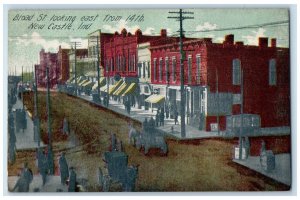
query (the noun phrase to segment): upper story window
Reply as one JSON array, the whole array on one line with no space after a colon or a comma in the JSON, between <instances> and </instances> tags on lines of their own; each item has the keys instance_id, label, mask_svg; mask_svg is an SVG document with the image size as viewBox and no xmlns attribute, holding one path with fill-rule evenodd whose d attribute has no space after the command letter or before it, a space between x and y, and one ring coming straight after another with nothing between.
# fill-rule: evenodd
<instances>
[{"instance_id":1,"label":"upper story window","mask_svg":"<svg viewBox=\"0 0 300 200\"><path fill-rule=\"evenodd\" d=\"M142 68L143 72L142 75L144 79L146 76L146 68L145 70L146 66L146 62L144 62L142 64Z\"/></svg>"},{"instance_id":2,"label":"upper story window","mask_svg":"<svg viewBox=\"0 0 300 200\"><path fill-rule=\"evenodd\" d=\"M175 82L176 80L176 57L174 57L176 56L172 57L172 81Z\"/></svg>"},{"instance_id":3,"label":"upper story window","mask_svg":"<svg viewBox=\"0 0 300 200\"><path fill-rule=\"evenodd\" d=\"M241 83L241 61L238 59L234 59L232 63L233 67L232 68L232 80L233 85L240 85Z\"/></svg>"},{"instance_id":4,"label":"upper story window","mask_svg":"<svg viewBox=\"0 0 300 200\"><path fill-rule=\"evenodd\" d=\"M167 56L165 59L165 79L167 82L168 84L169 80L169 60Z\"/></svg>"},{"instance_id":5,"label":"upper story window","mask_svg":"<svg viewBox=\"0 0 300 200\"><path fill-rule=\"evenodd\" d=\"M153 79L156 80L156 69L157 61L156 57L153 61Z\"/></svg>"},{"instance_id":6,"label":"upper story window","mask_svg":"<svg viewBox=\"0 0 300 200\"><path fill-rule=\"evenodd\" d=\"M269 85L274 85L272 86L276 85L277 78L276 75L276 60L274 59L270 59L269 62Z\"/></svg>"},{"instance_id":7,"label":"upper story window","mask_svg":"<svg viewBox=\"0 0 300 200\"><path fill-rule=\"evenodd\" d=\"M148 78L150 78L150 60L149 62L148 60L147 67Z\"/></svg>"},{"instance_id":8,"label":"upper story window","mask_svg":"<svg viewBox=\"0 0 300 200\"><path fill-rule=\"evenodd\" d=\"M188 84L191 84L192 82L192 57L190 54L188 57Z\"/></svg>"},{"instance_id":9,"label":"upper story window","mask_svg":"<svg viewBox=\"0 0 300 200\"><path fill-rule=\"evenodd\" d=\"M201 65L201 57L199 53L196 57L196 63L197 67L196 72L196 78L197 84L200 84L200 79Z\"/></svg>"},{"instance_id":10,"label":"upper story window","mask_svg":"<svg viewBox=\"0 0 300 200\"><path fill-rule=\"evenodd\" d=\"M162 81L162 68L163 62L162 58L160 58L159 63L159 81Z\"/></svg>"}]
</instances>

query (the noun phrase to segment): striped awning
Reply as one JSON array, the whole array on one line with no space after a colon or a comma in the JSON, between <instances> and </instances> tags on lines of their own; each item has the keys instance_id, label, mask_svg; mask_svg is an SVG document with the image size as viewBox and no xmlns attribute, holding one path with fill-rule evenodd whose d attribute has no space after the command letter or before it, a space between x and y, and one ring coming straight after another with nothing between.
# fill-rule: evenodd
<instances>
[{"instance_id":1,"label":"striped awning","mask_svg":"<svg viewBox=\"0 0 300 200\"><path fill-rule=\"evenodd\" d=\"M101 77L99 83L100 81L100 87L104 85L106 81L105 78L106 77ZM98 85L98 81L96 81L93 86L92 89L93 90L97 89Z\"/></svg>"},{"instance_id":2,"label":"striped awning","mask_svg":"<svg viewBox=\"0 0 300 200\"><path fill-rule=\"evenodd\" d=\"M154 103L155 104L163 102L165 99L166 98L162 95L159 95L155 94L150 96L146 99L145 98L145 102Z\"/></svg>"},{"instance_id":3,"label":"striped awning","mask_svg":"<svg viewBox=\"0 0 300 200\"><path fill-rule=\"evenodd\" d=\"M107 83L106 85L100 88L100 91L105 92L107 91Z\"/></svg>"},{"instance_id":4,"label":"striped awning","mask_svg":"<svg viewBox=\"0 0 300 200\"><path fill-rule=\"evenodd\" d=\"M79 82L78 86L82 86L85 82L88 82L88 80L81 80L83 81Z\"/></svg>"},{"instance_id":5,"label":"striped awning","mask_svg":"<svg viewBox=\"0 0 300 200\"><path fill-rule=\"evenodd\" d=\"M69 78L66 82L67 83L69 83L75 79L75 77L73 77Z\"/></svg>"},{"instance_id":6,"label":"striped awning","mask_svg":"<svg viewBox=\"0 0 300 200\"><path fill-rule=\"evenodd\" d=\"M135 90L137 86L137 83L131 83L129 87L127 89L122 95L123 96L125 96L133 93Z\"/></svg>"},{"instance_id":7,"label":"striped awning","mask_svg":"<svg viewBox=\"0 0 300 200\"><path fill-rule=\"evenodd\" d=\"M92 84L92 82L93 81L89 80L87 81L83 84L82 85L83 87L88 86Z\"/></svg>"},{"instance_id":8,"label":"striped awning","mask_svg":"<svg viewBox=\"0 0 300 200\"><path fill-rule=\"evenodd\" d=\"M82 77L78 77L77 80L77 85L82 79ZM75 77L74 80L71 82L75 84Z\"/></svg>"},{"instance_id":9,"label":"striped awning","mask_svg":"<svg viewBox=\"0 0 300 200\"><path fill-rule=\"evenodd\" d=\"M109 88L109 95L111 95L114 91L120 87L123 82L123 81L121 78L117 83Z\"/></svg>"},{"instance_id":10,"label":"striped awning","mask_svg":"<svg viewBox=\"0 0 300 200\"><path fill-rule=\"evenodd\" d=\"M121 86L116 90L115 91L113 94L114 95L121 95L125 90L128 85L128 83L127 85L124 81Z\"/></svg>"}]
</instances>

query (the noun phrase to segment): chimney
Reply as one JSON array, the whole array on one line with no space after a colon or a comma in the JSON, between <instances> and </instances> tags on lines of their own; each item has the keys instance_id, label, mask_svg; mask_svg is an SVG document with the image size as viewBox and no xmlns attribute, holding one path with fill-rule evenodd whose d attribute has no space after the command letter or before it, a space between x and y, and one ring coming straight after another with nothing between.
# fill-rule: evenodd
<instances>
[{"instance_id":1,"label":"chimney","mask_svg":"<svg viewBox=\"0 0 300 200\"><path fill-rule=\"evenodd\" d=\"M240 47L244 45L245 44L241 41L238 41L234 44L238 47Z\"/></svg>"},{"instance_id":2,"label":"chimney","mask_svg":"<svg viewBox=\"0 0 300 200\"><path fill-rule=\"evenodd\" d=\"M271 46L272 48L276 48L276 38L272 38L271 41Z\"/></svg>"},{"instance_id":3,"label":"chimney","mask_svg":"<svg viewBox=\"0 0 300 200\"><path fill-rule=\"evenodd\" d=\"M225 42L224 40L223 44L228 44L233 45L234 43L234 35L232 34L227 35L225 37Z\"/></svg>"},{"instance_id":4,"label":"chimney","mask_svg":"<svg viewBox=\"0 0 300 200\"><path fill-rule=\"evenodd\" d=\"M167 37L167 30L165 29L161 29L160 35L162 36L160 37Z\"/></svg>"},{"instance_id":5,"label":"chimney","mask_svg":"<svg viewBox=\"0 0 300 200\"><path fill-rule=\"evenodd\" d=\"M268 47L268 38L266 37L259 37L259 47L266 48Z\"/></svg>"}]
</instances>

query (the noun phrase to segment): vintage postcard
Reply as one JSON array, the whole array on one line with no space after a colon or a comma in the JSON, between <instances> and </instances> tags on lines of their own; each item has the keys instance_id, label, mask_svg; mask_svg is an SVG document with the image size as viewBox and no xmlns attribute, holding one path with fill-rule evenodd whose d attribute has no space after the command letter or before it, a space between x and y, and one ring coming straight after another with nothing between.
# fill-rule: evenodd
<instances>
[{"instance_id":1,"label":"vintage postcard","mask_svg":"<svg viewBox=\"0 0 300 200\"><path fill-rule=\"evenodd\" d=\"M179 8L165 9L99 9L90 10L82 9L8 10L8 87L7 172L8 192L105 192L136 192L269 191L288 191L291 187L291 138L290 87L289 8L211 8L183 9Z\"/></svg>"}]
</instances>

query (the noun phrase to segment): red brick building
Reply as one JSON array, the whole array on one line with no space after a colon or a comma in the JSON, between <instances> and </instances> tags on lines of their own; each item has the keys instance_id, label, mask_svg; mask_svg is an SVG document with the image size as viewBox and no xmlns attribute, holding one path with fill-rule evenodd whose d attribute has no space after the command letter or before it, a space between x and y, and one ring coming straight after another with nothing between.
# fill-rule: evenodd
<instances>
[{"instance_id":1,"label":"red brick building","mask_svg":"<svg viewBox=\"0 0 300 200\"><path fill-rule=\"evenodd\" d=\"M69 78L69 55L70 49L62 49L60 45L59 47L59 50L57 54L57 66L59 70L58 71L58 83L60 84L64 84Z\"/></svg>"},{"instance_id":2,"label":"red brick building","mask_svg":"<svg viewBox=\"0 0 300 200\"><path fill-rule=\"evenodd\" d=\"M38 87L46 87L47 82L46 73L46 69L48 66L49 70L50 86L51 87L57 85L59 77L60 72L60 68L58 66L57 61L58 63L58 58L57 53L45 52L44 48L43 50L42 48L39 54L40 62L38 65L37 72L37 77Z\"/></svg>"},{"instance_id":3,"label":"red brick building","mask_svg":"<svg viewBox=\"0 0 300 200\"><path fill-rule=\"evenodd\" d=\"M128 33L126 29L122 29L121 33L115 32L114 36L110 40L109 42L105 43L104 47L104 51L105 65L106 69L104 75L112 77L118 74L122 77L138 77L137 64L137 49L139 44L151 41L159 40L167 37L167 33L165 29L161 30L161 36L148 36L142 34L141 30L138 30L133 34L129 32Z\"/></svg>"},{"instance_id":4,"label":"red brick building","mask_svg":"<svg viewBox=\"0 0 300 200\"><path fill-rule=\"evenodd\" d=\"M185 53L184 68L184 80L186 91L186 107L187 123L195 126L203 130L210 131L219 120L219 124L220 130L225 130L229 124L225 122L231 116L236 115L241 113L241 102L243 105L243 114L259 115L257 123L263 127L273 127L290 126L290 103L289 48L276 48L276 39L272 39L270 47L268 44L268 38L259 38L259 46L244 45L243 42L234 42L234 35L227 35L223 43L215 43L209 38L185 41L183 49ZM165 95L169 104L180 112L180 61L179 46L177 42L169 42L165 44L157 44L151 43L151 82L153 87L157 87L160 94ZM243 84L243 93L241 93L242 87Z\"/></svg>"}]
</instances>

